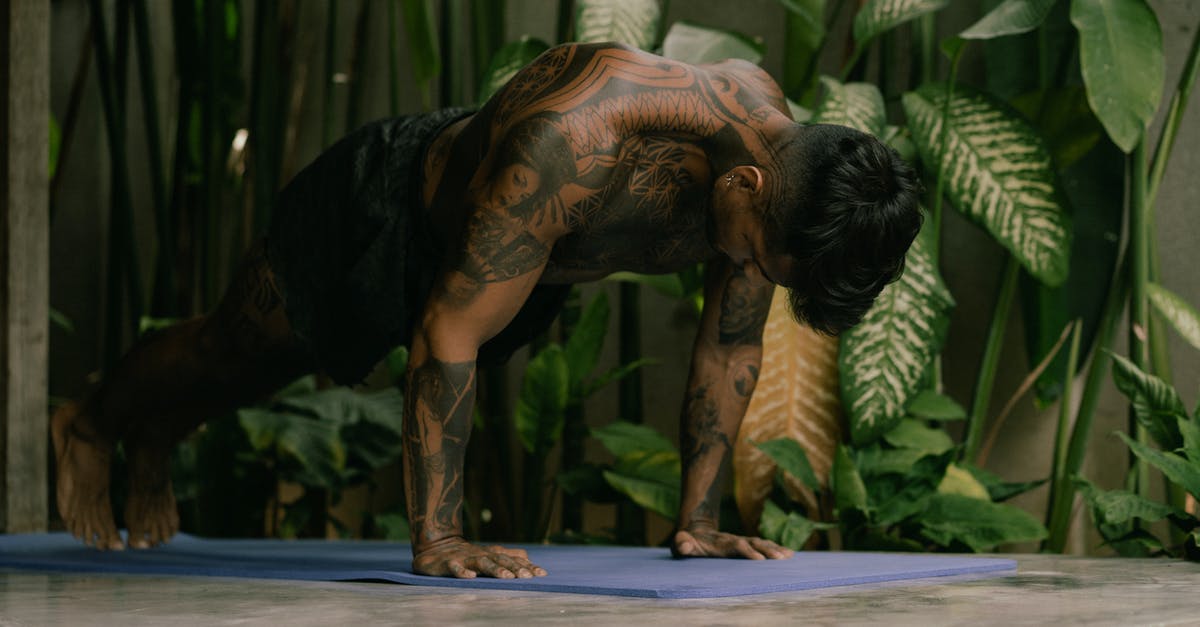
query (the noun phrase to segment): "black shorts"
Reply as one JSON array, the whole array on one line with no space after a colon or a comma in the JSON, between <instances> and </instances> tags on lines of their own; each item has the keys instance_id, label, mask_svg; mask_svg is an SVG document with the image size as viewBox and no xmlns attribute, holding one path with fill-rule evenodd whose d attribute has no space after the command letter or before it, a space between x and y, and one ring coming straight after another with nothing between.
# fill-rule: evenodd
<instances>
[{"instance_id":1,"label":"black shorts","mask_svg":"<svg viewBox=\"0 0 1200 627\"><path fill-rule=\"evenodd\" d=\"M283 293L289 322L298 337L310 347L318 368L340 384L358 384L394 346L408 345L445 253L434 244L421 200L422 156L441 130L471 112L457 108L372 122L337 142L291 180L280 194L267 236L268 261ZM571 286L539 286L508 328L480 349L480 365L504 363L514 351L551 325Z\"/></svg>"}]
</instances>

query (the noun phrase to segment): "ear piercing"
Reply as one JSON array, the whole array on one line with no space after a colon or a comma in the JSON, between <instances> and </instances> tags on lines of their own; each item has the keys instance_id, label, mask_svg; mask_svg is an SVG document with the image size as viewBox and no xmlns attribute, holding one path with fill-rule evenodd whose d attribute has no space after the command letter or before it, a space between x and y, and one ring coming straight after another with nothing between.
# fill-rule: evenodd
<instances>
[{"instance_id":1,"label":"ear piercing","mask_svg":"<svg viewBox=\"0 0 1200 627\"><path fill-rule=\"evenodd\" d=\"M733 182L734 176L735 175L730 174L725 177L725 179L727 183L727 187L731 187Z\"/></svg>"}]
</instances>

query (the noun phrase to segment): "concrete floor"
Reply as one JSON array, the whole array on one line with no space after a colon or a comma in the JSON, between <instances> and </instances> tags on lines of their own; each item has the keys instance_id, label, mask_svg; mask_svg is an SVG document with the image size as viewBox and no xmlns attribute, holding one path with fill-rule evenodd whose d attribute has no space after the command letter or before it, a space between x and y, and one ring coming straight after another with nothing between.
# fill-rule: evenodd
<instances>
[{"instance_id":1,"label":"concrete floor","mask_svg":"<svg viewBox=\"0 0 1200 627\"><path fill-rule=\"evenodd\" d=\"M288 582L271 580L91 575L0 571L0 626L19 625L365 625L369 624L444 625L553 623L693 625L727 624L892 625L1064 625L1200 625L1200 564L1176 561L1081 558L1017 554L1018 573L1006 576L962 579L945 578L712 600L669 601L584 595L485 591L460 592L389 584Z\"/></svg>"}]
</instances>

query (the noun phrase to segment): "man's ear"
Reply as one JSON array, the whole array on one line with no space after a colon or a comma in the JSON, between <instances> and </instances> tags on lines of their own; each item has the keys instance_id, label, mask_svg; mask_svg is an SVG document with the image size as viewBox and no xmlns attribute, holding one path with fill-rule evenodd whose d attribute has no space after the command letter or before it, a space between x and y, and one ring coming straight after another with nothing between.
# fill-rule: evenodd
<instances>
[{"instance_id":1,"label":"man's ear","mask_svg":"<svg viewBox=\"0 0 1200 627\"><path fill-rule=\"evenodd\" d=\"M765 182L764 176L761 170L756 166L750 165L736 166L732 171L736 178L738 186L743 188L753 195L760 193L763 189Z\"/></svg>"}]
</instances>

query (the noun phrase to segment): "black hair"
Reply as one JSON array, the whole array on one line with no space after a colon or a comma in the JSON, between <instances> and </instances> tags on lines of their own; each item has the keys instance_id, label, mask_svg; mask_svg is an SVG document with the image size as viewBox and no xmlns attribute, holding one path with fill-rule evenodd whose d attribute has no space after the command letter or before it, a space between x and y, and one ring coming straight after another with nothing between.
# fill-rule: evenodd
<instances>
[{"instance_id":1,"label":"black hair","mask_svg":"<svg viewBox=\"0 0 1200 627\"><path fill-rule=\"evenodd\" d=\"M781 280L787 289L792 316L823 334L836 335L860 323L885 285L901 277L906 253L921 227L922 217L918 202L920 183L914 171L895 151L869 135L847 127L828 125L799 126L794 136L779 149L784 178L784 207L771 209L767 214L768 238L774 248L786 251L795 261L791 274Z\"/></svg>"}]
</instances>

